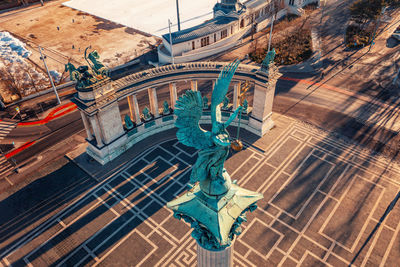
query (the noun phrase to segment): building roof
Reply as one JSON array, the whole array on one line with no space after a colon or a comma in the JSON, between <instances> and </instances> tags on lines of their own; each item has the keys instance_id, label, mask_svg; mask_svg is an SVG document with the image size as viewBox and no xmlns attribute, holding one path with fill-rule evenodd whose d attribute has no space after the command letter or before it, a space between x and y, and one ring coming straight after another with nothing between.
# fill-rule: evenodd
<instances>
[{"instance_id":1,"label":"building roof","mask_svg":"<svg viewBox=\"0 0 400 267\"><path fill-rule=\"evenodd\" d=\"M244 3L244 4L247 8L251 9L255 9L260 6L265 5L266 5L266 1L264 0L251 0Z\"/></svg>"},{"instance_id":2,"label":"building roof","mask_svg":"<svg viewBox=\"0 0 400 267\"><path fill-rule=\"evenodd\" d=\"M229 17L218 17L213 19L212 19L201 24L181 31L171 33L172 39L172 43L174 44L192 40L211 34L223 29L233 21L237 21L237 18ZM170 43L170 37L169 33L162 35L162 37Z\"/></svg>"}]
</instances>

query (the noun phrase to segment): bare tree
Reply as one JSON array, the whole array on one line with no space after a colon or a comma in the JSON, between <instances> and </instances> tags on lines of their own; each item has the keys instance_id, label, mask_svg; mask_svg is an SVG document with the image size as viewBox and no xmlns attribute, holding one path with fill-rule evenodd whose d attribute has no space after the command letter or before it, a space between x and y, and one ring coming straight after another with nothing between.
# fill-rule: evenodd
<instances>
[{"instance_id":1,"label":"bare tree","mask_svg":"<svg viewBox=\"0 0 400 267\"><path fill-rule=\"evenodd\" d=\"M0 78L3 82L8 90L12 93L17 95L21 98L22 98L23 92L23 88L22 84L18 78L11 72L10 68L8 68L6 62L2 59L0 62L2 66L0 69Z\"/></svg>"}]
</instances>

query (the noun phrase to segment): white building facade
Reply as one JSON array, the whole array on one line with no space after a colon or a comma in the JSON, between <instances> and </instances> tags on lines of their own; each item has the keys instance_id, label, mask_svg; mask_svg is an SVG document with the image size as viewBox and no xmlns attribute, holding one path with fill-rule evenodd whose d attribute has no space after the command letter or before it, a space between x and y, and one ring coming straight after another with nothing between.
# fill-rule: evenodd
<instances>
[{"instance_id":1,"label":"white building facade","mask_svg":"<svg viewBox=\"0 0 400 267\"><path fill-rule=\"evenodd\" d=\"M243 37L253 32L257 32L267 27L271 24L274 13L276 21L288 14L292 14L301 15L305 12L301 9L306 5L314 2L319 2L319 0L282 0L278 1L274 0L249 0L242 3L238 0L223 0L214 6L214 18L194 27L164 35L162 37L162 43L158 48L159 64L180 63L194 61L220 53L240 43Z\"/></svg>"}]
</instances>

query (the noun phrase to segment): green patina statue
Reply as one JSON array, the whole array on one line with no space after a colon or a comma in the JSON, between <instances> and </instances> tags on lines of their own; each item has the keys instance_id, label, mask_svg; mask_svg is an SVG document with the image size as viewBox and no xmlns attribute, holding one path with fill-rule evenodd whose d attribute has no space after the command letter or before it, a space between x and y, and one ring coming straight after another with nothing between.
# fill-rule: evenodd
<instances>
[{"instance_id":1,"label":"green patina statue","mask_svg":"<svg viewBox=\"0 0 400 267\"><path fill-rule=\"evenodd\" d=\"M205 95L203 98L203 109L208 109L209 107L208 103L208 99Z\"/></svg>"},{"instance_id":2,"label":"green patina statue","mask_svg":"<svg viewBox=\"0 0 400 267\"><path fill-rule=\"evenodd\" d=\"M100 57L97 51L95 50L91 52L87 55L87 51L89 48L89 47L85 49L85 53L84 55L85 59L88 63L91 68L96 75L100 75L104 77L109 77L109 69L107 68L98 60ZM89 61L90 59L91 63Z\"/></svg>"},{"instance_id":3,"label":"green patina statue","mask_svg":"<svg viewBox=\"0 0 400 267\"><path fill-rule=\"evenodd\" d=\"M222 103L222 108L220 109L224 110L227 110L228 108L229 102L229 98L225 96Z\"/></svg>"},{"instance_id":4,"label":"green patina statue","mask_svg":"<svg viewBox=\"0 0 400 267\"><path fill-rule=\"evenodd\" d=\"M170 114L170 108L168 102L165 100L163 103L163 115L166 115Z\"/></svg>"},{"instance_id":5,"label":"green patina statue","mask_svg":"<svg viewBox=\"0 0 400 267\"><path fill-rule=\"evenodd\" d=\"M127 129L128 130L132 129L134 125L129 115L125 115L124 119L125 123L125 126Z\"/></svg>"},{"instance_id":6,"label":"green patina statue","mask_svg":"<svg viewBox=\"0 0 400 267\"><path fill-rule=\"evenodd\" d=\"M77 82L76 87L78 89L85 88L97 83L98 81L109 77L109 71L100 61L96 60L100 58L96 50L90 53L87 58L86 54L88 48L86 48L84 58L88 62L89 66L81 66L77 68L71 63L69 61L65 66L65 72L69 71L70 75L70 79ZM89 59L92 63L87 60Z\"/></svg>"},{"instance_id":7,"label":"green patina statue","mask_svg":"<svg viewBox=\"0 0 400 267\"><path fill-rule=\"evenodd\" d=\"M204 105L200 92L188 90L184 95L179 98L175 107L176 120L174 125L178 128L177 137L182 144L199 149L197 161L192 168L189 187L191 188L186 194L168 203L167 206L173 210L176 218L183 219L190 224L193 229L192 235L203 248L217 251L229 247L235 236L241 233L240 224L246 220L245 212L256 208L255 202L262 198L261 194L244 189L235 184L224 167L224 163L228 156L231 144L229 135L226 129L231 122L235 119L242 107L238 107L226 122L221 121L220 103L224 100L233 76L239 64L238 59L232 63L224 67L219 76L212 93L211 104L211 120L212 124L211 131L206 131L200 127L199 123Z\"/></svg>"},{"instance_id":8,"label":"green patina statue","mask_svg":"<svg viewBox=\"0 0 400 267\"><path fill-rule=\"evenodd\" d=\"M147 106L143 109L143 117L145 121L147 121L151 119L152 119L151 113L150 112Z\"/></svg>"},{"instance_id":9,"label":"green patina statue","mask_svg":"<svg viewBox=\"0 0 400 267\"><path fill-rule=\"evenodd\" d=\"M98 81L95 76L91 70L89 70L88 66L81 66L77 68L71 63L67 63L65 66L65 72L69 71L70 75L70 79L75 81L77 82L76 86L79 90L79 88L84 88L94 84Z\"/></svg>"},{"instance_id":10,"label":"green patina statue","mask_svg":"<svg viewBox=\"0 0 400 267\"><path fill-rule=\"evenodd\" d=\"M243 109L242 111L245 115L247 113L248 107L248 102L246 98L243 102Z\"/></svg>"},{"instance_id":11,"label":"green patina statue","mask_svg":"<svg viewBox=\"0 0 400 267\"><path fill-rule=\"evenodd\" d=\"M263 69L261 70L269 70L269 66L274 62L274 60L276 53L275 49L270 50L272 51L267 52L267 53L264 60L263 60L261 68Z\"/></svg>"}]
</instances>

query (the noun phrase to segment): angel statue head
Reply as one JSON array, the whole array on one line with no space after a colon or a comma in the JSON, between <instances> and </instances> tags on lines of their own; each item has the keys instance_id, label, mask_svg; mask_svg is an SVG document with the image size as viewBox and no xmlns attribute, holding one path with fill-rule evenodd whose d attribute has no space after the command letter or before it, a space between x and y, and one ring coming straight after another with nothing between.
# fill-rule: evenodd
<instances>
[{"instance_id":1,"label":"angel statue head","mask_svg":"<svg viewBox=\"0 0 400 267\"><path fill-rule=\"evenodd\" d=\"M231 182L229 175L224 168L224 163L227 158L229 153L230 143L229 133L225 130L235 118L242 107L238 107L226 122L222 122L221 117L220 105L223 101L228 91L229 85L240 62L239 59L225 66L219 75L212 93L211 104L211 121L212 125L211 132L205 130L199 125L199 121L202 115L203 105L203 101L200 92L188 90L184 95L180 97L175 106L175 113L177 117L174 125L178 128L177 137L182 144L199 149L198 158L192 169L190 184L200 182L201 190L209 196L216 196L225 193L229 190Z\"/></svg>"}]
</instances>

